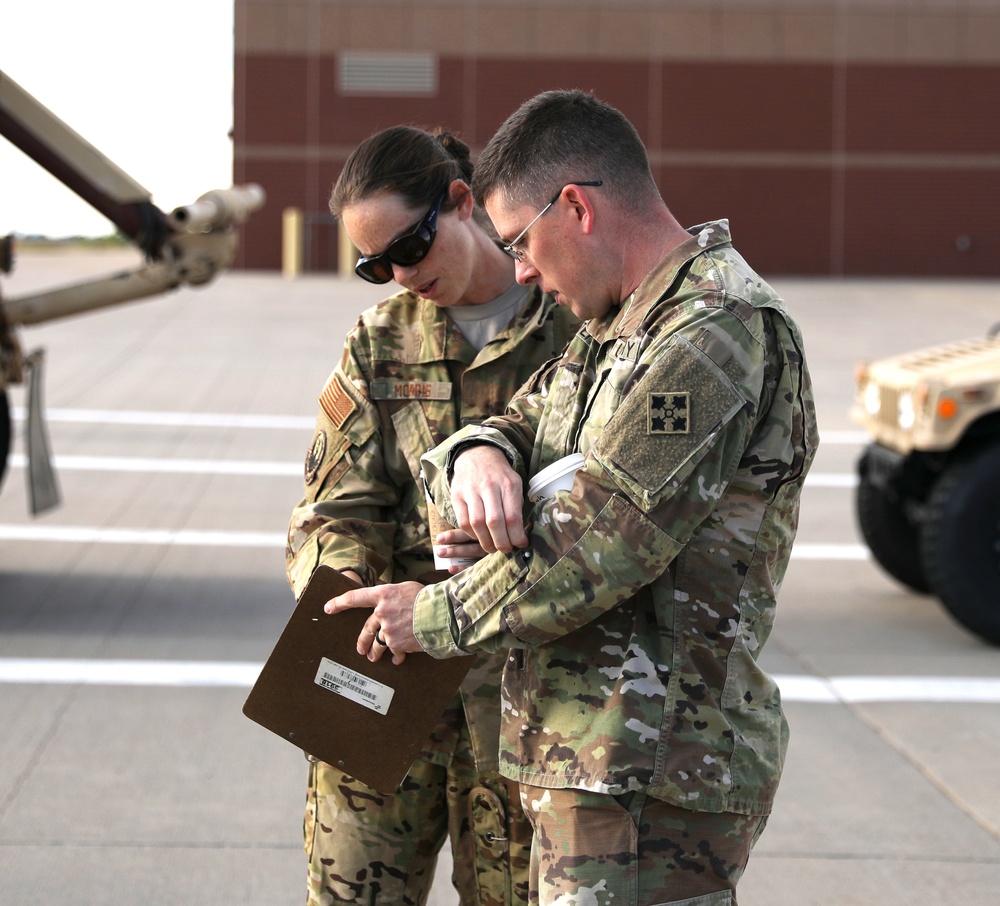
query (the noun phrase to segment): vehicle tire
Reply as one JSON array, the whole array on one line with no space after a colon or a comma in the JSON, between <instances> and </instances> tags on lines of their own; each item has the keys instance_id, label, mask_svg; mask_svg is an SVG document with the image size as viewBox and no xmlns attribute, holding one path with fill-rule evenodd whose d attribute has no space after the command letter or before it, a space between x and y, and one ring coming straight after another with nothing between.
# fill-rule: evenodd
<instances>
[{"instance_id":1,"label":"vehicle tire","mask_svg":"<svg viewBox=\"0 0 1000 906\"><path fill-rule=\"evenodd\" d=\"M859 469L859 481L856 493L856 510L861 533L875 560L889 575L912 590L925 595L930 589L922 562L920 544L920 524L909 515L906 500L890 488L881 488L870 480L864 459Z\"/></svg>"},{"instance_id":2,"label":"vehicle tire","mask_svg":"<svg viewBox=\"0 0 1000 906\"><path fill-rule=\"evenodd\" d=\"M1000 444L994 444L974 455L956 461L942 475L931 491L922 532L923 558L930 586L949 612L960 624L993 644L1000 644Z\"/></svg>"},{"instance_id":3,"label":"vehicle tire","mask_svg":"<svg viewBox=\"0 0 1000 906\"><path fill-rule=\"evenodd\" d=\"M0 390L0 487L5 476L7 463L11 445L12 430L8 397L5 390Z\"/></svg>"}]
</instances>

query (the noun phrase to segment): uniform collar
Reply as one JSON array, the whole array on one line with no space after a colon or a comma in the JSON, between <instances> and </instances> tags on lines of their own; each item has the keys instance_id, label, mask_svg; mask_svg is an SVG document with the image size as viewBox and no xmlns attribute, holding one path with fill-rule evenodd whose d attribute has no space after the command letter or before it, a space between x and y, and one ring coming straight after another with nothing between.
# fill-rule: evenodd
<instances>
[{"instance_id":1,"label":"uniform collar","mask_svg":"<svg viewBox=\"0 0 1000 906\"><path fill-rule=\"evenodd\" d=\"M686 277L691 262L708 251L732 244L728 220L723 219L687 228L690 238L673 248L647 275L622 305L588 328L595 337L609 339L633 335L654 305L677 292L679 283Z\"/></svg>"},{"instance_id":2,"label":"uniform collar","mask_svg":"<svg viewBox=\"0 0 1000 906\"><path fill-rule=\"evenodd\" d=\"M415 295L424 322L432 327L423 334L422 349L420 355L422 361L458 360L468 365L481 354L465 337L445 311L427 300ZM483 352L489 349L491 345L501 343L510 337L521 338L525 332L531 332L544 324L547 314L543 295L538 287L533 287L521 309L498 335L485 346ZM505 352L506 343L497 348Z\"/></svg>"}]
</instances>

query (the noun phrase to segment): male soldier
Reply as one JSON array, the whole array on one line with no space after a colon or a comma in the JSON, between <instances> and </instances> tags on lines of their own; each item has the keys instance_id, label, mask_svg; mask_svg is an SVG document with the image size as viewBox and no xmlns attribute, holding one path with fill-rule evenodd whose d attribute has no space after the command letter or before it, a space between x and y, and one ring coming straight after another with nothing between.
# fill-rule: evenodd
<instances>
[{"instance_id":1,"label":"male soldier","mask_svg":"<svg viewBox=\"0 0 1000 906\"><path fill-rule=\"evenodd\" d=\"M795 531L802 484L818 443L812 394L799 333L777 296L733 248L725 220L683 230L658 193L641 140L620 111L582 92L554 90L528 101L507 120L479 158L473 186L516 262L518 282L539 285L586 321L554 370L522 390L504 416L464 430L423 459L435 499L492 554L451 580L425 588L404 584L351 593L328 603L327 610L377 605L358 643L372 657L421 649L441 658L478 650L512 649L504 671L501 771L520 783L522 801L534 827L531 883L540 903L728 905L773 803L788 738L778 688L756 661L770 630ZM586 455L572 490L533 506L524 525L523 479L575 451ZM375 625L386 645L371 643Z\"/></svg>"}]
</instances>

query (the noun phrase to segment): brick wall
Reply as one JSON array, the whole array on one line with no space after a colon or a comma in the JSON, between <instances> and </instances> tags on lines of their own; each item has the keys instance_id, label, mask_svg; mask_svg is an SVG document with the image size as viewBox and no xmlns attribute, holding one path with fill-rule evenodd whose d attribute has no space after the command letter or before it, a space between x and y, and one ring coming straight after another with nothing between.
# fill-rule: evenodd
<instances>
[{"instance_id":1,"label":"brick wall","mask_svg":"<svg viewBox=\"0 0 1000 906\"><path fill-rule=\"evenodd\" d=\"M991 0L720 0L712 4L645 0L541 0L537 2L346 0L236 1L235 182L259 181L268 192L268 206L246 225L241 246L243 267L279 268L281 211L288 206L324 212L332 183L351 148L373 131L398 122L447 126L478 151L508 114L527 97L553 87L583 88L618 106L632 119L646 143L663 196L683 223L729 217L737 247L765 274L997 276L1000 272L1000 237L993 208L1000 188L1000 120L994 114L1000 91L1000 6ZM423 54L433 68L437 84L418 93L350 91L343 88L341 67L359 54ZM335 268L335 244L317 236L309 268Z\"/></svg>"}]
</instances>

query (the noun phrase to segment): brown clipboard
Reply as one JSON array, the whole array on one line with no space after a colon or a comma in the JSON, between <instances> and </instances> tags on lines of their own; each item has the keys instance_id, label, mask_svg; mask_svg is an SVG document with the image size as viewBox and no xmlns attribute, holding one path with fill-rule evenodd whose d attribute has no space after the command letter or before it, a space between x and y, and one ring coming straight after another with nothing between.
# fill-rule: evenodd
<instances>
[{"instance_id":1,"label":"brown clipboard","mask_svg":"<svg viewBox=\"0 0 1000 906\"><path fill-rule=\"evenodd\" d=\"M356 652L357 637L371 612L367 607L329 615L322 610L327 600L358 586L330 567L320 565L314 573L244 703L243 714L317 758L387 795L395 792L473 663L472 656L437 660L424 653L408 654L403 664L394 666L389 655L374 663Z\"/></svg>"}]
</instances>

